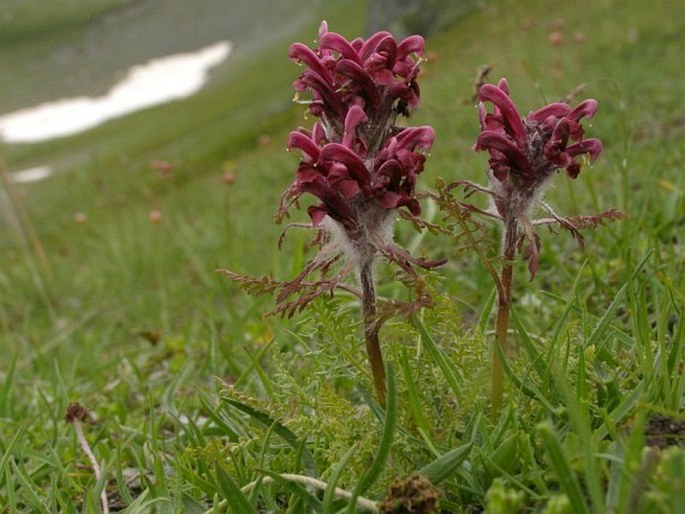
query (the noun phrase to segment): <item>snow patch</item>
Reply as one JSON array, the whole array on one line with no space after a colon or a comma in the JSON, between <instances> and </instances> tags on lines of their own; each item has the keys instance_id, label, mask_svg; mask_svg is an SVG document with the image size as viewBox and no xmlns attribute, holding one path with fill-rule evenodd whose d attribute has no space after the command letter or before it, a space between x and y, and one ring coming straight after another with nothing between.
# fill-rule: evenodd
<instances>
[{"instance_id":1,"label":"snow patch","mask_svg":"<svg viewBox=\"0 0 685 514\"><path fill-rule=\"evenodd\" d=\"M130 68L125 78L110 89L109 93L99 97L78 97L59 100L24 109L0 116L0 140L9 143L32 143L75 134L95 127L104 122L144 108L191 96L200 90L207 80L209 70L226 59L232 48L230 41L222 41L195 52L177 54L157 59Z\"/></svg>"}]
</instances>

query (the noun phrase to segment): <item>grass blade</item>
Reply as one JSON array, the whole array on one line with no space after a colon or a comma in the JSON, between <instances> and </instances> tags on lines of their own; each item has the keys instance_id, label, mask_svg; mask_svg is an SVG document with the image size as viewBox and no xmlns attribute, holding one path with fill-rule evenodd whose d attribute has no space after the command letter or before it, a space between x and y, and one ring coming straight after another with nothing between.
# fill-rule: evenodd
<instances>
[{"instance_id":1,"label":"grass blade","mask_svg":"<svg viewBox=\"0 0 685 514\"><path fill-rule=\"evenodd\" d=\"M436 459L419 470L419 473L429 479L432 484L437 485L448 477L457 470L460 465L464 462L469 455L474 443L469 442L457 448L451 450Z\"/></svg>"},{"instance_id":2,"label":"grass blade","mask_svg":"<svg viewBox=\"0 0 685 514\"><path fill-rule=\"evenodd\" d=\"M16 433L6 448L0 461L0 486L3 482L3 472L7 467L10 458L13 452L16 445L23 435L25 429L22 425Z\"/></svg>"},{"instance_id":3,"label":"grass blade","mask_svg":"<svg viewBox=\"0 0 685 514\"><path fill-rule=\"evenodd\" d=\"M511 320L512 324L520 338L522 344L528 355L531 365L541 379L545 378L545 372L547 368L544 357L538 352L536 346L527 331L516 311L513 307L511 310Z\"/></svg>"},{"instance_id":4,"label":"grass blade","mask_svg":"<svg viewBox=\"0 0 685 514\"><path fill-rule=\"evenodd\" d=\"M494 287L492 291L487 298L483 307L481 311L477 325L482 335L486 331L489 319L493 309L497 295L497 291Z\"/></svg>"},{"instance_id":5,"label":"grass blade","mask_svg":"<svg viewBox=\"0 0 685 514\"><path fill-rule=\"evenodd\" d=\"M318 476L318 473L315 461L309 450L301 445L297 436L289 429L281 423L270 416L246 404L232 398L222 397L222 401L227 403L248 415L267 429L272 429L278 435L297 452L302 451L302 459L306 472L312 476Z\"/></svg>"},{"instance_id":6,"label":"grass blade","mask_svg":"<svg viewBox=\"0 0 685 514\"><path fill-rule=\"evenodd\" d=\"M633 336L613 325L609 324L607 330L615 340L625 348L633 348L635 343ZM599 318L598 318L588 311L573 303L570 308L577 314L586 316L588 320L594 321L599 324ZM560 303L565 303L568 301L563 297L547 291L543 291L542 294L546 297Z\"/></svg>"},{"instance_id":7,"label":"grass blade","mask_svg":"<svg viewBox=\"0 0 685 514\"><path fill-rule=\"evenodd\" d=\"M401 353L401 364L410 407L414 420L418 428L422 430L427 435L432 434L432 430L428 423L420 401L409 363L408 353L406 348L402 346Z\"/></svg>"},{"instance_id":8,"label":"grass blade","mask_svg":"<svg viewBox=\"0 0 685 514\"><path fill-rule=\"evenodd\" d=\"M388 388L387 395L387 406L385 420L381 442L371 465L363 476L362 476L354 490L349 506L348 513L353 514L356 512L356 501L359 496L365 493L368 489L375 481L385 466L390 450L397 421L398 409L397 389L394 368L389 361L386 367L387 384Z\"/></svg>"},{"instance_id":9,"label":"grass blade","mask_svg":"<svg viewBox=\"0 0 685 514\"><path fill-rule=\"evenodd\" d=\"M235 514L257 514L257 510L249 501L240 488L221 465L217 464L215 468L217 478L217 482L226 501L229 507L233 510Z\"/></svg>"},{"instance_id":10,"label":"grass blade","mask_svg":"<svg viewBox=\"0 0 685 514\"><path fill-rule=\"evenodd\" d=\"M618 364L611 355L603 355L609 353L599 344L607 332L610 325L616 318L616 313L620 306L624 296L628 288L628 284L624 284L618 291L608 308L599 320L585 343L585 347L596 346L599 357L600 347L602 351L601 357L608 362Z\"/></svg>"},{"instance_id":11,"label":"grass blade","mask_svg":"<svg viewBox=\"0 0 685 514\"><path fill-rule=\"evenodd\" d=\"M35 485L12 458L9 461L13 476L21 486L23 493L23 501L32 508L32 512L48 514L48 509L44 506L40 496L39 490Z\"/></svg>"},{"instance_id":12,"label":"grass blade","mask_svg":"<svg viewBox=\"0 0 685 514\"><path fill-rule=\"evenodd\" d=\"M334 466L323 497L323 512L326 514L334 514L334 510L335 490L341 474L347 464L353 455L356 449L356 445L353 445L343 456L339 462Z\"/></svg>"},{"instance_id":13,"label":"grass blade","mask_svg":"<svg viewBox=\"0 0 685 514\"><path fill-rule=\"evenodd\" d=\"M570 501L572 510L576 514L587 514L589 511L582 494L581 488L575 475L568 461L565 456L560 442L550 422L543 422L537 425L536 430L542 441L552 465L557 474L560 484Z\"/></svg>"},{"instance_id":14,"label":"grass blade","mask_svg":"<svg viewBox=\"0 0 685 514\"><path fill-rule=\"evenodd\" d=\"M11 392L14 384L16 366L17 362L17 356L15 355L10 362L9 367L5 373L4 381L0 385L0 416L5 417L12 417L12 413L10 409L12 405L10 399Z\"/></svg>"},{"instance_id":15,"label":"grass blade","mask_svg":"<svg viewBox=\"0 0 685 514\"><path fill-rule=\"evenodd\" d=\"M459 371L453 362L447 358L443 351L437 345L428 332L423 324L418 317L414 316L412 319L414 324L418 329L420 334L421 340L429 355L434 362L441 370L452 390L454 394L457 398L461 390L460 383L461 379Z\"/></svg>"},{"instance_id":16,"label":"grass blade","mask_svg":"<svg viewBox=\"0 0 685 514\"><path fill-rule=\"evenodd\" d=\"M221 406L214 403L206 393L200 393L200 401L206 412L209 419L213 421L217 427L203 428L204 435L221 435L227 437L232 442L236 442L239 440L240 436L234 427L229 426L228 420L222 419Z\"/></svg>"},{"instance_id":17,"label":"grass blade","mask_svg":"<svg viewBox=\"0 0 685 514\"><path fill-rule=\"evenodd\" d=\"M507 357L502 349L499 345L495 345L495 348L498 353L505 372L509 378L522 392L531 398L538 400L548 410L550 414L556 414L557 410L536 386L532 383L526 382L517 377L509 362Z\"/></svg>"},{"instance_id":18,"label":"grass blade","mask_svg":"<svg viewBox=\"0 0 685 514\"><path fill-rule=\"evenodd\" d=\"M241 375L236 380L232 386L236 387L241 384L250 374L254 369L257 372L270 398L273 398L273 391L269 381L266 376L266 374L259 363L262 358L267 351L270 350L277 338L272 337L257 353L256 355L252 355L246 347L245 352L250 360L250 364L246 366Z\"/></svg>"}]
</instances>

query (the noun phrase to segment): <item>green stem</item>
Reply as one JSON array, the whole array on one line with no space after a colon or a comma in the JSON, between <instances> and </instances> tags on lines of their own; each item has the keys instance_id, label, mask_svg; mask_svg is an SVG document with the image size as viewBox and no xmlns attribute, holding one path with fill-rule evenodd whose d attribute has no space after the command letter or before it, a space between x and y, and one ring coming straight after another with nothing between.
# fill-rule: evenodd
<instances>
[{"instance_id":1,"label":"green stem","mask_svg":"<svg viewBox=\"0 0 685 514\"><path fill-rule=\"evenodd\" d=\"M385 367L379 340L379 334L380 325L375 318L377 313L376 304L376 297L373 273L373 260L370 258L361 263L360 269L360 279L362 290L362 310L364 325L364 334L367 353L372 373L374 385L378 402L384 407L386 403L386 382Z\"/></svg>"},{"instance_id":2,"label":"green stem","mask_svg":"<svg viewBox=\"0 0 685 514\"><path fill-rule=\"evenodd\" d=\"M505 355L508 345L508 331L511 306L513 274L513 261L515 256L518 228L516 218L512 215L508 214L505 219L505 225L503 239L502 268L500 276L500 288L498 288L498 305L496 322L495 343L492 364L492 408L493 416L497 416L501 409L503 403L504 389L504 367L500 355Z\"/></svg>"}]
</instances>

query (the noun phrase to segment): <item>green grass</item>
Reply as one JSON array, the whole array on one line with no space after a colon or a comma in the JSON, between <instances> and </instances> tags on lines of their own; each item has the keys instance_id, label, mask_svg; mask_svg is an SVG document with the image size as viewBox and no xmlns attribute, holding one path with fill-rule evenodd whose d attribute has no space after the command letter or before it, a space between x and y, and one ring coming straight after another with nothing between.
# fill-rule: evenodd
<instances>
[{"instance_id":1,"label":"green grass","mask_svg":"<svg viewBox=\"0 0 685 514\"><path fill-rule=\"evenodd\" d=\"M685 9L673 1L563 3L495 1L470 11L426 43L434 56L421 79L423 104L411 123L433 125L438 135L421 186L432 190L436 178L482 180L485 157L470 151L478 130L471 85L479 64L494 64L491 81L506 75L515 101L524 112L586 83L580 98L596 97L601 107L588 132L606 143L603 156L574 182L560 176L546 197L564 214L589 213L615 206L629 213L629 219L588 233L585 252L566 234L544 234L538 278L528 284L524 265L518 266L505 408L498 419L491 419L488 399L493 287L476 255L442 236L419 236L399 223L397 239L430 257L450 257L450 263L425 277L437 303L411 320L392 320L381 333L387 360L394 369L387 414L373 401L355 299L345 294L315 302L308 312L286 321L262 316L273 307L270 299L251 299L213 270L223 267L242 273L291 277L306 259L307 234L292 231L280 252L276 245L281 228L272 223L279 195L293 177L298 158L283 151L288 129L312 123L292 101L291 83L299 71L285 56L291 39L312 42L321 16L333 29L353 38L364 31L361 0L332 9L321 6L304 29L236 62L198 96L116 120L85 134L35 145L0 145L0 153L14 170L50 161L60 172L44 182L10 187L3 181L0 258L0 512L98 512L101 488L107 491L112 508L132 512L342 512L355 510L333 494L335 486L374 501L382 500L393 480L422 470L438 487L444 512L517 512L675 513L685 499L683 440L663 451L648 446L651 420L658 414L684 423L683 345L685 192L683 126ZM63 413L71 400L90 408L94 419L84 430L106 478L98 484ZM379 295L397 299L407 294L382 266ZM164 178L148 164L157 158L172 163L171 177ZM55 8L74 27L87 22L92 12L70 16ZM322 480L329 485L322 490L303 485L294 475ZM486 252L494 252L497 232L481 232ZM550 45L547 34L556 29L564 34L562 46ZM23 14L27 32L46 22ZM235 185L225 185L221 179L227 169L236 173ZM153 208L164 214L160 224L148 221ZM85 224L74 223L77 211L88 215ZM576 31L585 34L585 43L573 43Z\"/></svg>"}]
</instances>

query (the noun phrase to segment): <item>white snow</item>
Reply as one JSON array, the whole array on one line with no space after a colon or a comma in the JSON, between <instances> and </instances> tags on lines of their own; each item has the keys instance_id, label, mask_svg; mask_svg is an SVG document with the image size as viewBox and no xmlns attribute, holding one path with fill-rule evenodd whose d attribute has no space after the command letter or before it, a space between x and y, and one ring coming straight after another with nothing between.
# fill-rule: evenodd
<instances>
[{"instance_id":1,"label":"white snow","mask_svg":"<svg viewBox=\"0 0 685 514\"><path fill-rule=\"evenodd\" d=\"M147 107L190 96L200 90L207 80L209 70L226 59L232 48L230 41L222 41L195 52L178 54L156 59L130 68L125 78L111 88L106 95L98 97L78 97L59 100L24 109L0 116L0 140L9 143L32 143L75 134L97 126L104 122ZM44 167L23 171L30 177L29 171L37 173Z\"/></svg>"},{"instance_id":2,"label":"white snow","mask_svg":"<svg viewBox=\"0 0 685 514\"><path fill-rule=\"evenodd\" d=\"M48 177L53 174L53 169L49 166L40 166L11 173L11 178L14 183L24 183L38 181Z\"/></svg>"}]
</instances>

